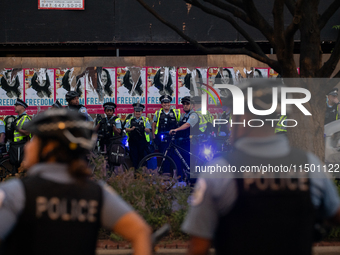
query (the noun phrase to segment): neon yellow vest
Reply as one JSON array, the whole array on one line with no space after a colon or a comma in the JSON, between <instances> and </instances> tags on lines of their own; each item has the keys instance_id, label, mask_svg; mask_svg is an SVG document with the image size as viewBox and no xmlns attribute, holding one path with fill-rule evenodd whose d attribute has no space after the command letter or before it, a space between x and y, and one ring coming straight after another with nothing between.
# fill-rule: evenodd
<instances>
[{"instance_id":1,"label":"neon yellow vest","mask_svg":"<svg viewBox=\"0 0 340 255\"><path fill-rule=\"evenodd\" d=\"M160 114L163 109L162 107L161 109L156 111L155 114L157 118L156 128L155 131L155 135L159 134L158 133L159 122L160 118ZM175 115L175 117L178 123L180 120L180 111L179 109L170 109L170 111L173 110L173 111Z\"/></svg>"},{"instance_id":2,"label":"neon yellow vest","mask_svg":"<svg viewBox=\"0 0 340 255\"><path fill-rule=\"evenodd\" d=\"M207 128L207 124L208 122L206 118L205 119L204 115L202 115L201 111L195 111L198 115L200 120L199 125L199 129L201 132L205 132Z\"/></svg>"},{"instance_id":3,"label":"neon yellow vest","mask_svg":"<svg viewBox=\"0 0 340 255\"><path fill-rule=\"evenodd\" d=\"M281 116L278 123L277 124L275 129L275 133L282 132L287 132L287 128L285 126L284 127L282 123L287 119L287 116L285 115L281 115Z\"/></svg>"},{"instance_id":4,"label":"neon yellow vest","mask_svg":"<svg viewBox=\"0 0 340 255\"><path fill-rule=\"evenodd\" d=\"M26 119L31 120L29 116L26 114L25 114L20 117L20 118L17 122L16 126L20 129L22 129L24 123ZM21 133L16 130L14 132L14 142L19 142L23 140L26 136L21 134ZM31 137L31 135L28 136Z\"/></svg>"},{"instance_id":5,"label":"neon yellow vest","mask_svg":"<svg viewBox=\"0 0 340 255\"><path fill-rule=\"evenodd\" d=\"M149 119L142 116L141 117L143 121L145 129L146 128L146 124L148 120ZM150 136L149 134L145 132L145 137L147 142L150 142ZM133 118L134 117L132 117L128 119L127 122L128 123L130 123ZM126 133L129 138L129 132Z\"/></svg>"}]
</instances>

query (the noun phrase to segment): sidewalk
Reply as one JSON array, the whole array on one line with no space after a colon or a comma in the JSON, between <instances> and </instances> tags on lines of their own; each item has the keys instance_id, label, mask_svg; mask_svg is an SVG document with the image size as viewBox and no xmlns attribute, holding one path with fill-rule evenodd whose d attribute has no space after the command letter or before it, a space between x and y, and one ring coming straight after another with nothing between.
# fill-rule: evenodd
<instances>
[{"instance_id":1,"label":"sidewalk","mask_svg":"<svg viewBox=\"0 0 340 255\"><path fill-rule=\"evenodd\" d=\"M97 249L96 254L101 255L119 255L132 254L132 252L129 242L114 242L110 240L99 240L97 245ZM158 249L156 254L167 255L173 255L177 254L182 255L186 254L188 246L188 241L175 240L173 241L164 241L157 245ZM313 255L335 255L340 254L340 242L322 242L314 244L313 250ZM214 249L210 249L210 254L214 254Z\"/></svg>"},{"instance_id":2,"label":"sidewalk","mask_svg":"<svg viewBox=\"0 0 340 255\"><path fill-rule=\"evenodd\" d=\"M315 246L317 247L313 247L313 251L312 255L335 255L340 254L340 246ZM131 249L117 250L111 250L97 249L96 254L99 255L123 255L132 254L132 250ZM156 253L156 254L167 255L185 255L187 251L187 249L159 249ZM212 255L214 254L214 250L212 249L211 248L210 253Z\"/></svg>"}]
</instances>

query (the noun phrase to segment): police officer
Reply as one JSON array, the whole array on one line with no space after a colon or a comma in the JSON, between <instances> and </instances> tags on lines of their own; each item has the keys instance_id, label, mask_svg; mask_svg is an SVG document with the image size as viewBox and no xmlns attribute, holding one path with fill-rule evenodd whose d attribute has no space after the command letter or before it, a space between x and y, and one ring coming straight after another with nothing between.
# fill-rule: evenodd
<instances>
[{"instance_id":1,"label":"police officer","mask_svg":"<svg viewBox=\"0 0 340 255\"><path fill-rule=\"evenodd\" d=\"M25 149L25 165L28 169L28 176L24 179L12 179L0 185L0 239L2 247L1 254L95 254L98 231L100 227L113 231L132 241L135 254L151 254L150 239L150 229L142 218L106 184L93 182L89 178L91 173L82 157L94 146L95 136L91 123L87 122L83 115L76 112L71 112L65 108L44 112L35 117L26 127L34 136Z\"/></svg>"},{"instance_id":2,"label":"police officer","mask_svg":"<svg viewBox=\"0 0 340 255\"><path fill-rule=\"evenodd\" d=\"M313 227L316 213L323 219L333 219L340 223L340 203L336 188L323 171L310 175L304 171L300 171L299 165L321 167L322 163L314 154L291 148L286 136L279 136L274 134L271 121L265 123L262 127L252 127L240 124L232 127L235 150L213 160L207 166L215 166L216 174L202 173L196 184L190 210L182 226L183 230L191 236L189 254L206 254L213 241L215 245L216 254L311 254L313 238ZM278 87L283 84L270 81L254 81L239 86L245 94L249 86L253 87L254 103L254 109L267 110L266 106L272 104L272 95L268 87ZM245 115L233 115L233 123L247 123L252 119L274 119L277 113L266 116L257 116L252 114L245 103ZM296 172L260 172L270 165L274 167L287 166L291 164L298 167ZM245 172L244 169L254 169L257 167L261 171ZM218 166L225 169L219 171Z\"/></svg>"},{"instance_id":3,"label":"police officer","mask_svg":"<svg viewBox=\"0 0 340 255\"><path fill-rule=\"evenodd\" d=\"M70 91L66 93L65 98L68 103L67 109L68 107L68 109L77 111L84 115L88 121L93 121L92 117L88 114L86 107L80 104L79 103L79 94L75 91Z\"/></svg>"},{"instance_id":4,"label":"police officer","mask_svg":"<svg viewBox=\"0 0 340 255\"><path fill-rule=\"evenodd\" d=\"M182 103L185 114L182 114L180 120L179 127L175 129L170 130L170 134L175 133L177 133L179 146L186 150L190 152L190 135L197 135L200 133L199 128L199 120L200 120L198 115L193 109L193 104L191 104L191 101L190 96L186 96L181 99L181 103ZM183 153L182 157L183 156L188 165L190 165L190 155L187 153ZM179 176L184 177L182 170L182 167L178 169L178 174Z\"/></svg>"},{"instance_id":5,"label":"police officer","mask_svg":"<svg viewBox=\"0 0 340 255\"><path fill-rule=\"evenodd\" d=\"M114 116L114 113L116 108L116 104L112 102L108 102L103 104L104 110L106 117L101 119L99 123L97 125L96 130L98 130L98 133L100 142L100 146L102 151L105 151L105 146L107 151L110 144L110 139L115 136L120 136L122 133L122 126L120 118L118 116Z\"/></svg>"},{"instance_id":6,"label":"police officer","mask_svg":"<svg viewBox=\"0 0 340 255\"><path fill-rule=\"evenodd\" d=\"M325 121L325 125L333 121L338 120L339 112L339 108L338 89L336 88L334 89L332 89L328 94L327 92L326 106Z\"/></svg>"},{"instance_id":7,"label":"police officer","mask_svg":"<svg viewBox=\"0 0 340 255\"><path fill-rule=\"evenodd\" d=\"M128 136L128 140L130 151L130 157L133 163L134 168L137 170L139 163L147 154L148 145L150 142L150 137L149 133L151 132L151 125L148 118L142 116L142 112L145 106L139 103L135 103L132 105L134 108L134 116L128 119L125 125L125 128Z\"/></svg>"},{"instance_id":8,"label":"police officer","mask_svg":"<svg viewBox=\"0 0 340 255\"><path fill-rule=\"evenodd\" d=\"M179 109L170 109L170 103L173 99L168 95L164 95L160 97L160 99L162 108L161 109L156 111L154 116L152 125L153 137L154 139L161 140L160 135L165 132L169 132L172 129L177 128L180 118L181 114ZM162 148L160 152L163 152ZM166 146L162 146L160 147L164 147Z\"/></svg>"},{"instance_id":9,"label":"police officer","mask_svg":"<svg viewBox=\"0 0 340 255\"><path fill-rule=\"evenodd\" d=\"M192 98L193 104L193 108L195 112L199 117L199 129L201 133L199 134L207 133L208 122L208 118L205 118L201 111L201 97L197 96Z\"/></svg>"},{"instance_id":10,"label":"police officer","mask_svg":"<svg viewBox=\"0 0 340 255\"><path fill-rule=\"evenodd\" d=\"M181 115L179 109L171 109L170 104L172 100L172 97L168 95L164 95L160 97L162 109L156 111L153 120L152 126L153 138L158 146L159 151L163 154L168 147L171 139L167 139L166 142L161 138L164 137L164 133L168 132L172 129L177 128L180 120ZM170 158L176 159L173 153L169 153ZM169 172L169 167L164 168L164 172Z\"/></svg>"},{"instance_id":11,"label":"police officer","mask_svg":"<svg viewBox=\"0 0 340 255\"><path fill-rule=\"evenodd\" d=\"M23 149L24 145L30 138L30 132L26 130L25 131L24 124L25 124L31 120L31 119L27 114L25 110L28 106L24 101L18 98L15 103L15 105L14 103L15 111L18 115L14 121L11 125L11 130L13 134L13 142L11 142L9 151L10 157L10 162L13 166L13 174L16 173L22 161L23 157Z\"/></svg>"}]
</instances>

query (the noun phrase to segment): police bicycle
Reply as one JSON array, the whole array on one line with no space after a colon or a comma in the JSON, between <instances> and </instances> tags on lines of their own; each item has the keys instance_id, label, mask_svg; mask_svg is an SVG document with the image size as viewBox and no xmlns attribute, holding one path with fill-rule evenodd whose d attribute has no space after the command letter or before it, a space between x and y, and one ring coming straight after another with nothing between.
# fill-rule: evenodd
<instances>
[{"instance_id":1,"label":"police bicycle","mask_svg":"<svg viewBox=\"0 0 340 255\"><path fill-rule=\"evenodd\" d=\"M186 162L182 154L190 155L190 161L198 166L204 166L206 162L212 159L217 151L216 152L211 144L210 145L211 138L210 136L202 135L193 135L189 138L182 139L184 140L186 139L197 140L196 145L191 146L199 146L199 152L197 156L195 154L186 150L175 143L175 135L172 135L168 132L164 132L161 136L161 140L168 141L165 139L171 139L168 147L164 153L153 153L148 155L142 159L138 167L138 168L145 167L152 170L156 171L160 174L167 175L175 180L177 177L178 169L176 163L172 158L168 156L170 151L174 151L179 158L181 162L184 167L183 171L185 176L183 176L186 180L186 182L189 182L190 170L190 162ZM170 173L164 173L165 168ZM173 186L173 183L170 183L170 186Z\"/></svg>"},{"instance_id":2,"label":"police bicycle","mask_svg":"<svg viewBox=\"0 0 340 255\"><path fill-rule=\"evenodd\" d=\"M1 181L9 175L12 175L12 171L13 167L10 163L9 156L8 152L5 152L0 154L0 181ZM4 146L6 144L0 144L0 147Z\"/></svg>"},{"instance_id":3,"label":"police bicycle","mask_svg":"<svg viewBox=\"0 0 340 255\"><path fill-rule=\"evenodd\" d=\"M105 166L106 173L108 173L110 177L116 168L126 171L129 169L125 161L123 162L119 165L110 163L108 158L107 151L101 147L99 142L102 137L101 135L98 135L98 138L97 143L95 147L92 151L88 158L88 165L91 170L93 175L99 163L102 166L106 165ZM121 156L125 157L125 152L123 153L120 151L111 152L111 153L116 154L117 157Z\"/></svg>"}]
</instances>

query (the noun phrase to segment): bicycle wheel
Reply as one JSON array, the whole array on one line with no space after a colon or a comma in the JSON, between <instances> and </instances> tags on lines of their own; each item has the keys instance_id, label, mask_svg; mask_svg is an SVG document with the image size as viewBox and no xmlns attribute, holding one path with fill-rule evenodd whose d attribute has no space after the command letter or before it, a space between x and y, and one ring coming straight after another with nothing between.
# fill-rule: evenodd
<instances>
[{"instance_id":1,"label":"bicycle wheel","mask_svg":"<svg viewBox=\"0 0 340 255\"><path fill-rule=\"evenodd\" d=\"M177 167L173 159L168 156L165 156L161 153L152 153L143 158L140 163L138 167L138 168L145 167L148 169L155 171L156 170L159 174L168 175L174 178L177 173Z\"/></svg>"},{"instance_id":2,"label":"bicycle wheel","mask_svg":"<svg viewBox=\"0 0 340 255\"><path fill-rule=\"evenodd\" d=\"M0 161L0 181L2 181L7 175L11 174L12 166L9 161L9 158L5 158Z\"/></svg>"}]
</instances>

